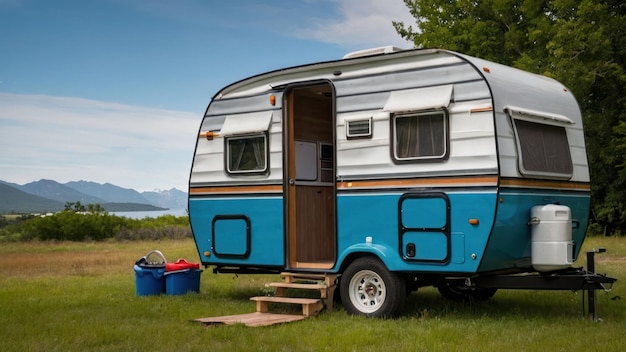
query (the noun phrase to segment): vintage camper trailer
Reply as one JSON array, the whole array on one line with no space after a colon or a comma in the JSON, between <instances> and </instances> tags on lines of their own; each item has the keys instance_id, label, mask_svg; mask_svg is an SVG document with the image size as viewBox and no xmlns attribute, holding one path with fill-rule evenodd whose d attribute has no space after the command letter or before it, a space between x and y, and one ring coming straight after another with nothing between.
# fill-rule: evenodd
<instances>
[{"instance_id":1,"label":"vintage camper trailer","mask_svg":"<svg viewBox=\"0 0 626 352\"><path fill-rule=\"evenodd\" d=\"M445 297L487 299L499 288L516 285L501 281L481 283L480 278L508 277L515 273L552 272L570 268L580 251L585 235L589 210L590 183L581 115L574 96L558 81L446 50L399 50L387 47L345 55L344 59L276 70L239 81L220 90L209 103L199 131L189 182L189 216L201 262L219 272L307 272L340 274L340 295L347 312L372 316L393 315L401 306L407 291L434 284Z\"/></svg>"}]
</instances>

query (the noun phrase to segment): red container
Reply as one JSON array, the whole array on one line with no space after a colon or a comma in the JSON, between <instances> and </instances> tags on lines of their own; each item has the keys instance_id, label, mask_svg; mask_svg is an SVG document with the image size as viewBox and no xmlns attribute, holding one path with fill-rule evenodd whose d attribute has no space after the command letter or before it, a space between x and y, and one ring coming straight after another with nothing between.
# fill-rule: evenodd
<instances>
[{"instance_id":1,"label":"red container","mask_svg":"<svg viewBox=\"0 0 626 352\"><path fill-rule=\"evenodd\" d=\"M173 263L167 263L165 264L166 272L182 270L189 269L194 269L196 270L200 268L200 264L196 263L189 263L184 259L183 260L182 258Z\"/></svg>"}]
</instances>

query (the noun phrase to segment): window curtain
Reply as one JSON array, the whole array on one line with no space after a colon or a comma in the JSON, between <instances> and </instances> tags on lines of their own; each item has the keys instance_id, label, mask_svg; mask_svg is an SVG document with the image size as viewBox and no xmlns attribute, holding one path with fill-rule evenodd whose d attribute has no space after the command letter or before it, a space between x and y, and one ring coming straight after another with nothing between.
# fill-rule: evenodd
<instances>
[{"instance_id":1,"label":"window curtain","mask_svg":"<svg viewBox=\"0 0 626 352\"><path fill-rule=\"evenodd\" d=\"M441 156L445 155L445 142L444 119L443 113L432 114L416 115L396 118L396 156L401 159L410 158Z\"/></svg>"},{"instance_id":2,"label":"window curtain","mask_svg":"<svg viewBox=\"0 0 626 352\"><path fill-rule=\"evenodd\" d=\"M261 138L256 138L250 142L252 142L252 144L254 156L256 163L256 167L253 169L260 170L261 170L265 168L264 162L265 160L265 153L264 138L259 137Z\"/></svg>"},{"instance_id":3,"label":"window curtain","mask_svg":"<svg viewBox=\"0 0 626 352\"><path fill-rule=\"evenodd\" d=\"M418 118L415 116L411 117L402 117L396 119L396 143L397 157L402 159L414 157L419 155L420 146L418 142L419 128Z\"/></svg>"},{"instance_id":4,"label":"window curtain","mask_svg":"<svg viewBox=\"0 0 626 352\"><path fill-rule=\"evenodd\" d=\"M231 139L228 144L229 146L229 171L248 171L261 170L265 169L265 150L265 137L260 137Z\"/></svg>"}]
</instances>

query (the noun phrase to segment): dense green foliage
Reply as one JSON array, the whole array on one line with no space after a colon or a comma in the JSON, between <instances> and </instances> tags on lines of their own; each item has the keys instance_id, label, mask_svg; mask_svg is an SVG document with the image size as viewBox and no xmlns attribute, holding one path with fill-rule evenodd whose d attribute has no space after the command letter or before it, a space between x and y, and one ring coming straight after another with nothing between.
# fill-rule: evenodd
<instances>
[{"instance_id":1,"label":"dense green foliage","mask_svg":"<svg viewBox=\"0 0 626 352\"><path fill-rule=\"evenodd\" d=\"M461 52L551 77L565 84L578 99L583 115L586 131L586 140L592 183L592 221L609 231L626 232L626 112L626 17L626 4L621 0L467 0L453 1L421 0L404 0L416 20L416 28L400 22L394 22L397 32L403 37L413 41L416 47L437 47Z\"/></svg>"},{"instance_id":2,"label":"dense green foliage","mask_svg":"<svg viewBox=\"0 0 626 352\"><path fill-rule=\"evenodd\" d=\"M165 238L178 239L191 237L188 218L184 216L177 217L172 215L167 215L156 218L133 219L109 214L100 207L91 205L85 207L78 203L67 203L64 211L43 217L26 216L18 217L9 222L5 217L0 217L0 242L26 241L33 240L83 241L88 240L100 241L112 239L121 240L156 240Z\"/></svg>"}]
</instances>

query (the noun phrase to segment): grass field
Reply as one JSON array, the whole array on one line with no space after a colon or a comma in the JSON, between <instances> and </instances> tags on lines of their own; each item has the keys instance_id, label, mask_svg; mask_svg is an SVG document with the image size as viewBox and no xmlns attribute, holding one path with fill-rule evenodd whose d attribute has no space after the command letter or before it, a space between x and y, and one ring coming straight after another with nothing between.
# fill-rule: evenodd
<instances>
[{"instance_id":1,"label":"grass field","mask_svg":"<svg viewBox=\"0 0 626 352\"><path fill-rule=\"evenodd\" d=\"M597 256L596 271L619 279L609 294L598 292L598 311L601 321L589 321L582 311L582 292L556 291L500 291L488 302L465 304L446 301L432 288L421 289L407 299L406 312L401 318L384 320L350 316L340 307L305 321L252 329L241 325L205 328L189 320L196 318L254 312L255 306L248 297L267 293L264 284L279 277L268 275L214 275L209 269L202 273L200 294L141 297L135 295L134 261L153 249L160 249L170 262L182 257L194 262L199 262L193 241L74 243L4 243L0 245L0 351L324 351L626 351L626 238L588 238L583 250L605 246L609 252ZM584 266L585 255L581 255L577 265Z\"/></svg>"}]
</instances>

